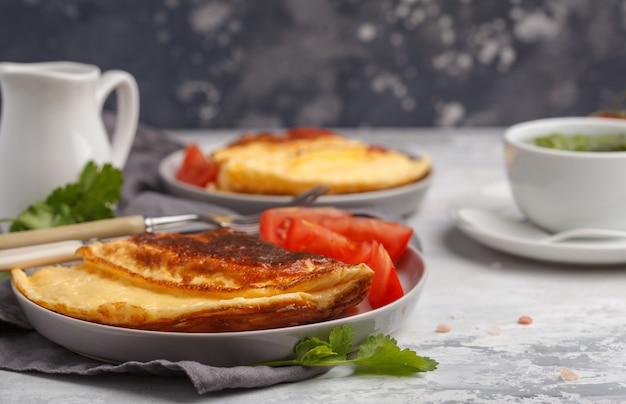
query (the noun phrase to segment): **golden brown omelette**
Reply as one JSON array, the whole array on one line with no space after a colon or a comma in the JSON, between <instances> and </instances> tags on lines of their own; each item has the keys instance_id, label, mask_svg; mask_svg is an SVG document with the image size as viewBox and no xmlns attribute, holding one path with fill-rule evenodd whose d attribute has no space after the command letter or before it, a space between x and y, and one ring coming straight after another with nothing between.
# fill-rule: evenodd
<instances>
[{"instance_id":1,"label":"golden brown omelette","mask_svg":"<svg viewBox=\"0 0 626 404\"><path fill-rule=\"evenodd\" d=\"M97 242L79 249L84 262L69 266L56 266L39 269L30 276L20 269L12 270L13 281L20 292L38 305L65 315L97 323L146 330L193 332L215 332L257 330L298 325L336 318L366 298L374 271L364 264L350 265L318 255L288 251L253 236L224 229L218 229L195 234L163 233L147 233L107 242Z\"/></svg>"},{"instance_id":2,"label":"golden brown omelette","mask_svg":"<svg viewBox=\"0 0 626 404\"><path fill-rule=\"evenodd\" d=\"M242 193L276 195L295 195L315 185L324 185L330 189L330 194L341 194L374 191L396 187L415 182L427 176L431 168L430 158L426 156L415 158L394 150L370 145L362 141L337 135L331 131L322 136L291 137L288 132L285 136L273 134L245 135L233 143L215 151L210 155L210 159L219 167L216 182L208 185L218 190Z\"/></svg>"}]
</instances>

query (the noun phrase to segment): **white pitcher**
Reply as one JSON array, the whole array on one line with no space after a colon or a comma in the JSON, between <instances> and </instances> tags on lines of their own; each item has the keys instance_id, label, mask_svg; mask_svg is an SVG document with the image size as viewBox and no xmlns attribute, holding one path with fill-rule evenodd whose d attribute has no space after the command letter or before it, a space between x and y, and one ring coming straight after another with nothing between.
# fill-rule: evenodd
<instances>
[{"instance_id":1,"label":"white pitcher","mask_svg":"<svg viewBox=\"0 0 626 404\"><path fill-rule=\"evenodd\" d=\"M78 180L80 173L87 162L92 160L101 165L107 161L122 170L133 142L138 122L139 106L139 95L135 79L126 72L115 70L102 73L97 66L65 61L26 64L5 62L0 63L0 94L2 101L2 112L0 116L0 218L13 218L33 203L44 199L55 188ZM117 97L117 115L115 128L111 136L107 134L102 118L102 109L107 98L115 90Z\"/></svg>"}]
</instances>

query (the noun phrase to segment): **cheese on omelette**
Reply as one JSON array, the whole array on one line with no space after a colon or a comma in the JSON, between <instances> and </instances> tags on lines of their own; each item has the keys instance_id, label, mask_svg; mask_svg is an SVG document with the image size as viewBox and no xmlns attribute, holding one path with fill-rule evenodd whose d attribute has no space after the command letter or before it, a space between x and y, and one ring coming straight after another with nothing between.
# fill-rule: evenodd
<instances>
[{"instance_id":1,"label":"cheese on omelette","mask_svg":"<svg viewBox=\"0 0 626 404\"><path fill-rule=\"evenodd\" d=\"M29 276L21 269L12 270L13 283L24 296L44 308L79 319L109 325L148 330L192 332L218 332L256 330L305 324L339 317L366 297L374 273L366 264L350 265L318 255L292 252L262 241L253 236L222 229L184 236L177 233L144 234L107 242L97 242L78 250L84 261L70 266L56 266L39 269Z\"/></svg>"},{"instance_id":2,"label":"cheese on omelette","mask_svg":"<svg viewBox=\"0 0 626 404\"><path fill-rule=\"evenodd\" d=\"M216 183L209 185L219 190L242 193L284 195L295 195L315 185L324 185L330 188L330 194L343 194L381 190L405 185L420 180L429 174L431 165L429 157L413 158L397 151L372 146L359 140L350 139L337 135L303 138L288 138L266 134L255 136L249 136L243 141L234 143L212 153L210 157L219 167Z\"/></svg>"}]
</instances>

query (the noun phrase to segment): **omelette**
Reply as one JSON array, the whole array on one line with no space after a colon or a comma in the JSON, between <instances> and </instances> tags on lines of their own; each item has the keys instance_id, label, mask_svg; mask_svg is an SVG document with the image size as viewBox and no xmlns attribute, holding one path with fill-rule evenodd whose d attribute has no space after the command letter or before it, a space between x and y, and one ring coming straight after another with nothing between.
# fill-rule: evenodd
<instances>
[{"instance_id":1,"label":"omelette","mask_svg":"<svg viewBox=\"0 0 626 404\"><path fill-rule=\"evenodd\" d=\"M289 251L250 235L226 229L218 229L195 234L163 233L147 233L106 242L96 242L78 249L83 261L69 266L54 266L42 268L29 275L21 269L13 269L12 276L15 286L24 296L40 306L71 317L102 324L145 330L190 332L217 332L259 330L312 323L339 317L366 298L374 272L365 264L351 265L319 255Z\"/></svg>"},{"instance_id":2,"label":"omelette","mask_svg":"<svg viewBox=\"0 0 626 404\"><path fill-rule=\"evenodd\" d=\"M271 134L245 135L240 140L215 151L208 157L219 166L216 182L208 185L218 190L241 193L273 195L295 195L315 185L324 185L330 189L330 194L343 194L373 191L401 186L420 180L429 174L431 165L429 156L414 158L394 150L373 146L359 140L347 138L333 134L323 136L296 138Z\"/></svg>"}]
</instances>

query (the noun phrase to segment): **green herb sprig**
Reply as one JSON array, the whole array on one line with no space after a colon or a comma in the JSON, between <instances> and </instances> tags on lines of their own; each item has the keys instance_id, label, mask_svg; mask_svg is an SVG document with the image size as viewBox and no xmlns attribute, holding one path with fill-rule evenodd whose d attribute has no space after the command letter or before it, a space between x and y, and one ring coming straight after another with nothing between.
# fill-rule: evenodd
<instances>
[{"instance_id":1,"label":"green herb sprig","mask_svg":"<svg viewBox=\"0 0 626 404\"><path fill-rule=\"evenodd\" d=\"M95 162L91 161L86 164L79 177L79 181L54 189L44 201L36 202L21 213L13 220L9 232L46 228L114 217L113 207L121 198L121 188L123 184L123 176L120 170L107 163L100 168Z\"/></svg>"},{"instance_id":2,"label":"green herb sprig","mask_svg":"<svg viewBox=\"0 0 626 404\"><path fill-rule=\"evenodd\" d=\"M354 331L351 325L347 324L334 328L330 333L328 342L315 337L308 337L301 340L297 343L294 350L296 355L295 359L260 363L254 365L281 366L299 365L304 366L325 366L354 365L357 373L397 375L408 375L416 373L432 371L437 368L438 362L427 357L420 356L410 349L400 349L395 339L387 335L380 334L366 338L359 347L354 357L348 358L354 337Z\"/></svg>"}]
</instances>

